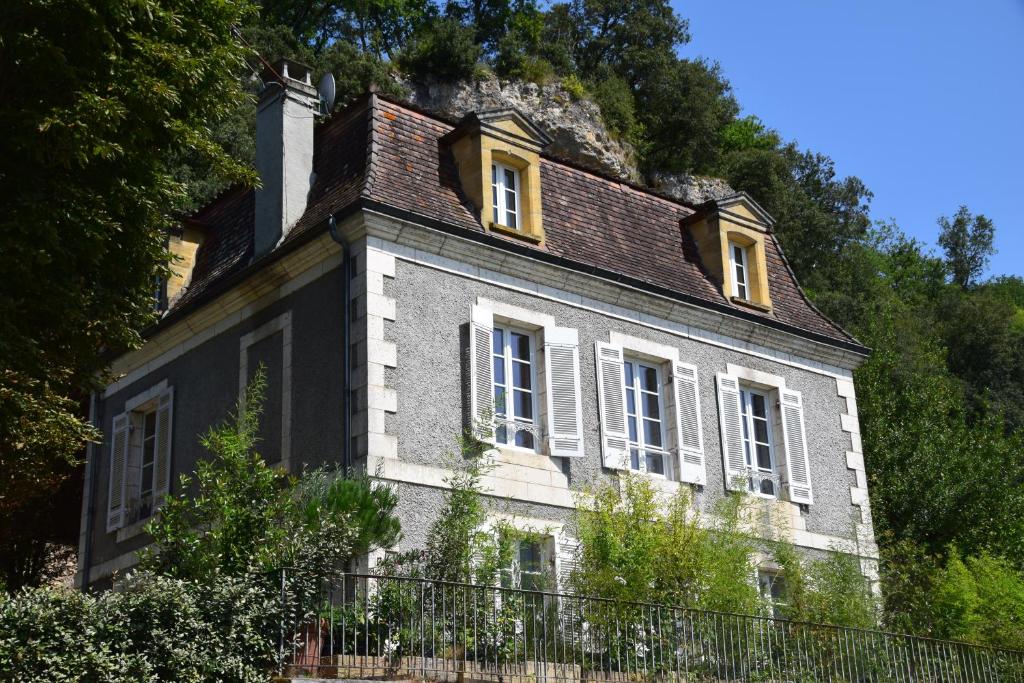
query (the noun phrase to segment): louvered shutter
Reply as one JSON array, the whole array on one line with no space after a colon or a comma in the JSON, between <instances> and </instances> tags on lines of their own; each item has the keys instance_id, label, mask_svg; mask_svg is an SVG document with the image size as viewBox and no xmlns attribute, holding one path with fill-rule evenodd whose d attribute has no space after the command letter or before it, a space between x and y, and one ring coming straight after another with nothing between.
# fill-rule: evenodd
<instances>
[{"instance_id":1,"label":"louvered shutter","mask_svg":"<svg viewBox=\"0 0 1024 683\"><path fill-rule=\"evenodd\" d=\"M581 549L581 544L575 539L567 536L561 535L559 539L558 555L559 563L559 567L557 579L558 585L557 587L560 592L570 592L572 588L571 580L572 574L579 565L579 556Z\"/></svg>"},{"instance_id":2,"label":"louvered shutter","mask_svg":"<svg viewBox=\"0 0 1024 683\"><path fill-rule=\"evenodd\" d=\"M599 409L602 432L602 451L605 466L620 469L628 469L628 439L625 414L625 394L623 368L623 352L621 347L598 342L595 349L599 398Z\"/></svg>"},{"instance_id":3,"label":"louvered shutter","mask_svg":"<svg viewBox=\"0 0 1024 683\"><path fill-rule=\"evenodd\" d=\"M680 470L679 477L681 481L702 485L706 483L706 478L697 372L697 368L693 365L676 362L673 369L674 415L676 426L676 445Z\"/></svg>"},{"instance_id":4,"label":"louvered shutter","mask_svg":"<svg viewBox=\"0 0 1024 683\"><path fill-rule=\"evenodd\" d=\"M792 390L780 389L780 402L786 460L786 474L790 500L796 503L813 504L809 461L806 440L801 392Z\"/></svg>"},{"instance_id":5,"label":"louvered shutter","mask_svg":"<svg viewBox=\"0 0 1024 683\"><path fill-rule=\"evenodd\" d=\"M726 488L732 490L746 490L747 470L743 447L739 381L736 377L725 373L717 373L717 384L723 459L726 482Z\"/></svg>"},{"instance_id":6,"label":"louvered shutter","mask_svg":"<svg viewBox=\"0 0 1024 683\"><path fill-rule=\"evenodd\" d=\"M163 498L169 491L170 478L172 470L172 463L171 459L172 449L173 407L173 387L162 394L159 399L156 416L155 470L154 487L154 504L158 506L162 503Z\"/></svg>"},{"instance_id":7,"label":"louvered shutter","mask_svg":"<svg viewBox=\"0 0 1024 683\"><path fill-rule=\"evenodd\" d=\"M578 340L578 331L570 328L550 327L544 329L544 355L546 387L547 437L549 456L579 457L584 455L582 427Z\"/></svg>"},{"instance_id":8,"label":"louvered shutter","mask_svg":"<svg viewBox=\"0 0 1024 683\"><path fill-rule=\"evenodd\" d=\"M129 453L130 417L129 413L123 413L114 417L112 425L110 471L108 505L107 530L112 531L122 526L125 509L125 482Z\"/></svg>"},{"instance_id":9,"label":"louvered shutter","mask_svg":"<svg viewBox=\"0 0 1024 683\"><path fill-rule=\"evenodd\" d=\"M470 329L470 417L472 421L471 428L478 438L489 443L494 443L494 400L492 351L493 315L489 309L473 305Z\"/></svg>"}]
</instances>

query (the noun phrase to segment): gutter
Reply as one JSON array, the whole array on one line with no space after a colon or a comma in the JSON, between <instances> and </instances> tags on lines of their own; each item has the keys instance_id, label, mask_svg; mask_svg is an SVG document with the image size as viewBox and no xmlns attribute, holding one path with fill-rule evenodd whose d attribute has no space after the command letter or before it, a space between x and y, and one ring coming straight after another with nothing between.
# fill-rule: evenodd
<instances>
[{"instance_id":1,"label":"gutter","mask_svg":"<svg viewBox=\"0 0 1024 683\"><path fill-rule=\"evenodd\" d=\"M351 333L350 329L351 309L351 261L348 243L338 234L336 217L332 214L328 220L329 233L333 240L339 244L342 250L343 272L343 327L342 334L343 356L342 385L344 401L344 427L342 459L343 471L346 477L350 475L352 466L351 447L351 417L352 413L351 404Z\"/></svg>"},{"instance_id":2,"label":"gutter","mask_svg":"<svg viewBox=\"0 0 1024 683\"><path fill-rule=\"evenodd\" d=\"M96 444L90 440L86 447L85 482L87 490L83 492L85 499L85 517L84 524L85 536L82 551L81 589L84 593L90 584L93 543L93 531L95 514L96 470ZM89 422L96 427L96 416L98 408L98 392L94 390L90 394Z\"/></svg>"}]
</instances>

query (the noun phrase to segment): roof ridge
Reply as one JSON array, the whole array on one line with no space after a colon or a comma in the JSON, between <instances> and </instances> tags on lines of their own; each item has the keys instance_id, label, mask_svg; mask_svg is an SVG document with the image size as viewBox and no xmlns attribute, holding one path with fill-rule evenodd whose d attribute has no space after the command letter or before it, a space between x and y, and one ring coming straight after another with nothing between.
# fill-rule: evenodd
<instances>
[{"instance_id":1,"label":"roof ridge","mask_svg":"<svg viewBox=\"0 0 1024 683\"><path fill-rule=\"evenodd\" d=\"M378 167L377 151L378 141L377 121L378 103L378 93L372 88L368 94L368 99L366 107L367 115L367 139L365 169L360 192L360 197L371 197L374 189Z\"/></svg>"}]
</instances>

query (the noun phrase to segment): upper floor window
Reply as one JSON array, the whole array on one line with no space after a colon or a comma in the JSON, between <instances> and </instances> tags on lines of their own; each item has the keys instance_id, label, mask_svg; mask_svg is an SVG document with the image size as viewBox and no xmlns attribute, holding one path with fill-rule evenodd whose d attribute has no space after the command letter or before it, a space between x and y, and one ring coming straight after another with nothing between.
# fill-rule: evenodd
<instances>
[{"instance_id":1,"label":"upper floor window","mask_svg":"<svg viewBox=\"0 0 1024 683\"><path fill-rule=\"evenodd\" d=\"M654 365L626 358L623 365L625 390L627 431L629 440L630 464L631 469L666 476L667 457L663 410L661 372Z\"/></svg>"},{"instance_id":2,"label":"upper floor window","mask_svg":"<svg viewBox=\"0 0 1024 683\"><path fill-rule=\"evenodd\" d=\"M108 494L108 530L118 529L151 516L169 489L172 425L173 390L162 383L127 402L125 412L114 416L110 436L110 474Z\"/></svg>"},{"instance_id":3,"label":"upper floor window","mask_svg":"<svg viewBox=\"0 0 1024 683\"><path fill-rule=\"evenodd\" d=\"M730 266L733 272L733 280L732 295L741 299L749 300L749 274L747 249L733 242L729 242L729 246Z\"/></svg>"},{"instance_id":4,"label":"upper floor window","mask_svg":"<svg viewBox=\"0 0 1024 683\"><path fill-rule=\"evenodd\" d=\"M493 223L516 229L520 229L520 211L519 206L520 180L519 171L505 165L495 162L492 166L492 191Z\"/></svg>"},{"instance_id":5,"label":"upper floor window","mask_svg":"<svg viewBox=\"0 0 1024 683\"><path fill-rule=\"evenodd\" d=\"M748 472L748 489L752 492L767 496L776 496L776 462L773 450L772 427L769 398L767 394L753 389L743 387L740 391L740 404L742 424L742 436L745 459Z\"/></svg>"},{"instance_id":6,"label":"upper floor window","mask_svg":"<svg viewBox=\"0 0 1024 683\"><path fill-rule=\"evenodd\" d=\"M495 326L492 333L493 379L495 415L495 439L498 444L512 445L534 450L537 444L535 435L537 422L535 384L536 373L535 364L536 349L534 334L513 328Z\"/></svg>"}]
</instances>

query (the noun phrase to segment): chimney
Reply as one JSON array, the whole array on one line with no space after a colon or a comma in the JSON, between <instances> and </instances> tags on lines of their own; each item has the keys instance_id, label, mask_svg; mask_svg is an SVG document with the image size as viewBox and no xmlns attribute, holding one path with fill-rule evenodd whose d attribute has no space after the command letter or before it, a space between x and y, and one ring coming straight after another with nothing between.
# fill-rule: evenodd
<instances>
[{"instance_id":1,"label":"chimney","mask_svg":"<svg viewBox=\"0 0 1024 683\"><path fill-rule=\"evenodd\" d=\"M313 134L315 117L319 110L318 90L311 84L311 68L293 60L281 59L263 74L265 86L259 96L256 123L256 167L263 185L255 194L255 256L259 257L274 249L303 214L313 179Z\"/></svg>"}]
</instances>

